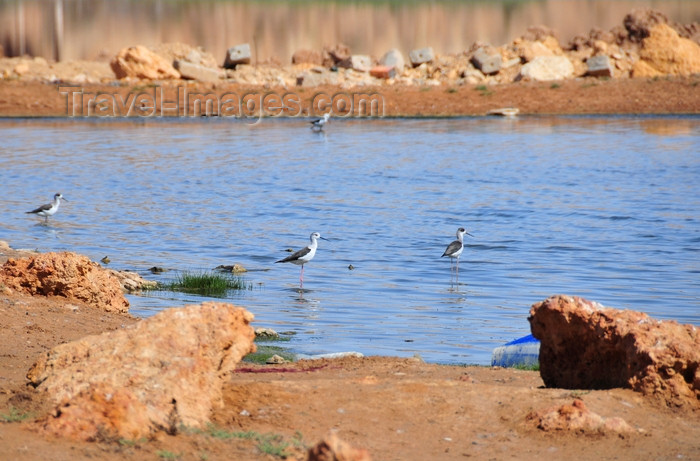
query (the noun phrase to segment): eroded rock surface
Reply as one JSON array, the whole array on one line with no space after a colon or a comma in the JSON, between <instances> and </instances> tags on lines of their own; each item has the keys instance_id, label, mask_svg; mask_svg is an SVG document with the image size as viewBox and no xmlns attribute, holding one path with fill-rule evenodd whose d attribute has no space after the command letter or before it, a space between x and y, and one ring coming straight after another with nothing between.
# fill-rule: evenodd
<instances>
[{"instance_id":1,"label":"eroded rock surface","mask_svg":"<svg viewBox=\"0 0 700 461\"><path fill-rule=\"evenodd\" d=\"M529 319L533 335L541 341L540 354L540 372L543 380L548 387L558 387L576 389L603 389L619 387L627 387L645 394L659 397L671 406L685 406L700 407L700 332L693 325L683 325L673 321L658 321L641 312L608 308L579 297L556 295L532 306Z\"/></svg>"},{"instance_id":2,"label":"eroded rock surface","mask_svg":"<svg viewBox=\"0 0 700 461\"><path fill-rule=\"evenodd\" d=\"M177 70L173 67L172 62L141 45L136 46L123 49L111 60L110 65L117 79L121 79L129 77L133 78L157 80L164 79L179 79L180 75Z\"/></svg>"},{"instance_id":3,"label":"eroded rock surface","mask_svg":"<svg viewBox=\"0 0 700 461\"><path fill-rule=\"evenodd\" d=\"M99 437L120 437L132 439L149 436L158 431L176 432L180 426L200 427L208 421L213 407L222 405L222 385L227 376L245 355L255 350L253 328L249 325L254 316L244 309L223 303L206 303L167 310L125 329L88 337L58 346L42 355L29 371L26 378L57 406L55 414L39 422L47 432L82 440L93 440Z\"/></svg>"},{"instance_id":4,"label":"eroded rock surface","mask_svg":"<svg viewBox=\"0 0 700 461\"><path fill-rule=\"evenodd\" d=\"M85 256L67 252L38 254L23 258L10 258L0 269L0 282L11 290L31 295L56 296L82 301L94 307L110 312L128 312L129 303L124 296L119 280L98 264L91 261Z\"/></svg>"},{"instance_id":5,"label":"eroded rock surface","mask_svg":"<svg viewBox=\"0 0 700 461\"><path fill-rule=\"evenodd\" d=\"M532 412L527 416L527 420L533 423L540 429L547 432L560 431L568 431L580 433L595 434L630 434L638 432L620 417L613 417L605 418L589 410L581 399L575 399L572 404L566 404L536 412Z\"/></svg>"}]
</instances>

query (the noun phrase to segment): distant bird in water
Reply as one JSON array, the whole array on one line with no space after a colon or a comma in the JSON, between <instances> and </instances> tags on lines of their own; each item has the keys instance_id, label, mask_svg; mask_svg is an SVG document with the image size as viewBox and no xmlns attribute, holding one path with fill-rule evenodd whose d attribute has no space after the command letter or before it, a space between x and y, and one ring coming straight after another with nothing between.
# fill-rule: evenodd
<instances>
[{"instance_id":1,"label":"distant bird in water","mask_svg":"<svg viewBox=\"0 0 700 461\"><path fill-rule=\"evenodd\" d=\"M322 131L324 126L324 125L328 123L330 117L330 113L325 113L323 117L324 118L316 119L310 122L312 124L311 129L315 131Z\"/></svg>"},{"instance_id":2,"label":"distant bird in water","mask_svg":"<svg viewBox=\"0 0 700 461\"><path fill-rule=\"evenodd\" d=\"M278 263L290 263L301 266L300 281L300 288L303 288L303 277L304 265L314 258L318 245L317 239L328 240L320 236L319 232L313 232L310 236L310 244L306 247L281 260L275 262Z\"/></svg>"},{"instance_id":3,"label":"distant bird in water","mask_svg":"<svg viewBox=\"0 0 700 461\"><path fill-rule=\"evenodd\" d=\"M466 231L465 228L460 227L456 233L457 240L450 243L441 257L449 256L450 260L450 264L451 272L452 274L452 259L456 259L456 282L458 283L459 258L463 251L464 247L463 242L464 234L474 237Z\"/></svg>"},{"instance_id":4,"label":"distant bird in water","mask_svg":"<svg viewBox=\"0 0 700 461\"><path fill-rule=\"evenodd\" d=\"M45 222L48 222L48 217L54 215L58 210L62 199L68 201L63 197L61 193L55 193L52 203L45 204L31 211L25 213L32 214L36 214L45 217Z\"/></svg>"}]
</instances>

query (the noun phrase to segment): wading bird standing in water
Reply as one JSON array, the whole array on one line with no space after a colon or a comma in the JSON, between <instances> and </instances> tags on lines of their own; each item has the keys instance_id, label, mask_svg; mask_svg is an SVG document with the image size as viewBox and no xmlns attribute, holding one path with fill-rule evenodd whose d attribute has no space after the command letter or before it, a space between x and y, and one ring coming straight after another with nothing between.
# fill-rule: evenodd
<instances>
[{"instance_id":1,"label":"wading bird standing in water","mask_svg":"<svg viewBox=\"0 0 700 461\"><path fill-rule=\"evenodd\" d=\"M45 222L48 223L48 217L54 215L58 210L62 199L68 201L63 197L61 193L55 193L52 203L45 204L31 211L25 213L32 214L36 214L45 217Z\"/></svg>"},{"instance_id":2,"label":"wading bird standing in water","mask_svg":"<svg viewBox=\"0 0 700 461\"><path fill-rule=\"evenodd\" d=\"M322 131L324 126L324 125L328 123L330 117L330 113L325 113L323 117L324 118L316 119L310 122L312 124L311 129L315 131Z\"/></svg>"},{"instance_id":3,"label":"wading bird standing in water","mask_svg":"<svg viewBox=\"0 0 700 461\"><path fill-rule=\"evenodd\" d=\"M304 248L283 259L275 262L278 263L290 263L301 266L300 279L300 289L303 289L303 277L304 265L314 258L318 245L317 239L328 240L320 236L319 232L313 232L310 236L310 244Z\"/></svg>"},{"instance_id":4,"label":"wading bird standing in water","mask_svg":"<svg viewBox=\"0 0 700 461\"><path fill-rule=\"evenodd\" d=\"M458 283L459 258L462 253L464 248L463 239L465 234L474 237L466 231L465 228L460 227L456 233L457 240L450 243L441 257L449 256L450 260L451 275L452 273L452 259L456 259L456 283Z\"/></svg>"}]
</instances>

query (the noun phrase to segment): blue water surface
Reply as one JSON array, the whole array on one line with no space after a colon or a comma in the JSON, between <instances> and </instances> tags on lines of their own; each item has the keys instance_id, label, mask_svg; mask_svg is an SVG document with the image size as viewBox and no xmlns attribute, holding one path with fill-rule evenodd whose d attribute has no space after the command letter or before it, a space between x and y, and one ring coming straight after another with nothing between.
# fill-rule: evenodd
<instances>
[{"instance_id":1,"label":"blue water surface","mask_svg":"<svg viewBox=\"0 0 700 461\"><path fill-rule=\"evenodd\" d=\"M665 117L559 117L333 120L325 133L313 134L304 120L264 120L256 125L225 119L96 121L83 119L0 120L0 237L15 247L46 251L71 250L96 260L109 255L112 268L134 270L150 279L165 280L182 270L207 270L222 264L239 263L251 270L244 277L254 289L230 293L225 300L245 307L255 314L255 325L296 333L286 346L305 354L353 350L372 355L420 356L431 362L489 364L492 348L529 333L528 312L532 304L556 293L579 295L611 307L640 310L655 317L700 325L700 117L673 116ZM134 314L147 317L164 308L209 300L198 296L162 292L128 297ZM273 262L288 255L285 249L305 247L313 230L327 238L305 270L304 292L298 290L299 267ZM461 225L472 234L461 257L459 285L451 279L449 260L440 257ZM49 222L24 212L49 201L59 191L69 200ZM153 265L173 270L157 276L147 271Z\"/></svg>"}]
</instances>

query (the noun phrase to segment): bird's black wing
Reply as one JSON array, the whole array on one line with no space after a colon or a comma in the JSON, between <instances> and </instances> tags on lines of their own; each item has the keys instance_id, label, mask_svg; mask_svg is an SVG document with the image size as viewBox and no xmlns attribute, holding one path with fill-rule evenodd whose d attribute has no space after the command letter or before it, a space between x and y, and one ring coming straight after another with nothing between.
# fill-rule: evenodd
<instances>
[{"instance_id":1,"label":"bird's black wing","mask_svg":"<svg viewBox=\"0 0 700 461\"><path fill-rule=\"evenodd\" d=\"M454 253L459 250L462 245L462 244L459 240L455 240L449 244L447 248L441 257L448 256Z\"/></svg>"},{"instance_id":2,"label":"bird's black wing","mask_svg":"<svg viewBox=\"0 0 700 461\"><path fill-rule=\"evenodd\" d=\"M295 261L308 254L311 250L309 247L306 247L302 249L283 259L282 260L276 261L276 263L280 263L289 262Z\"/></svg>"},{"instance_id":3,"label":"bird's black wing","mask_svg":"<svg viewBox=\"0 0 700 461\"><path fill-rule=\"evenodd\" d=\"M45 204L39 207L34 210L26 212L27 213L37 213L51 209L52 205L53 204Z\"/></svg>"}]
</instances>

